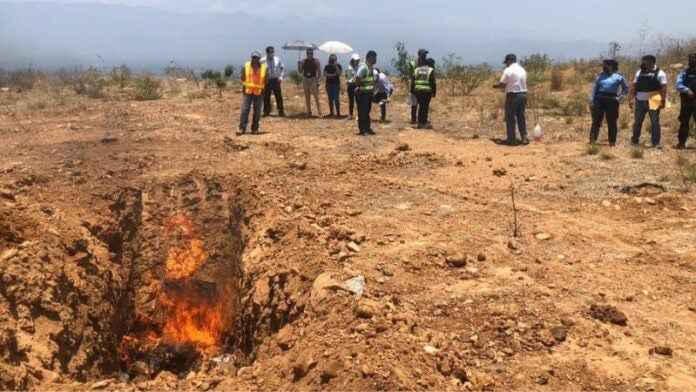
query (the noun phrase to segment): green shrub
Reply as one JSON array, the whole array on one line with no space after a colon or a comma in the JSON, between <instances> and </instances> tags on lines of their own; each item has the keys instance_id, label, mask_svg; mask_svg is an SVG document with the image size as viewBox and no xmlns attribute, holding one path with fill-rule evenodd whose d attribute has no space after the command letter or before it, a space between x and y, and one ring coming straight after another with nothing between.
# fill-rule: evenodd
<instances>
[{"instance_id":1,"label":"green shrub","mask_svg":"<svg viewBox=\"0 0 696 392\"><path fill-rule=\"evenodd\" d=\"M586 155L597 155L600 151L600 147L594 144L591 144L586 147L586 152L585 150Z\"/></svg>"},{"instance_id":2,"label":"green shrub","mask_svg":"<svg viewBox=\"0 0 696 392\"><path fill-rule=\"evenodd\" d=\"M206 69L201 75L201 78L205 80L215 80L222 79L222 75L219 71L210 69Z\"/></svg>"},{"instance_id":3,"label":"green shrub","mask_svg":"<svg viewBox=\"0 0 696 392\"><path fill-rule=\"evenodd\" d=\"M225 78L229 79L234 77L235 72L236 70L234 66L232 65L228 65L225 67L224 74Z\"/></svg>"},{"instance_id":4,"label":"green shrub","mask_svg":"<svg viewBox=\"0 0 696 392\"><path fill-rule=\"evenodd\" d=\"M111 72L111 79L118 85L121 90L131 81L132 77L132 73L130 69L127 65L123 64L113 68Z\"/></svg>"},{"instance_id":5,"label":"green shrub","mask_svg":"<svg viewBox=\"0 0 696 392\"><path fill-rule=\"evenodd\" d=\"M31 68L24 70L20 70L12 72L8 75L8 85L14 87L20 91L31 90L39 79L46 75L42 72L38 71Z\"/></svg>"},{"instance_id":6,"label":"green shrub","mask_svg":"<svg viewBox=\"0 0 696 392\"><path fill-rule=\"evenodd\" d=\"M522 59L520 63L525 69L528 73L537 74L542 74L552 65L552 61L548 54L536 53Z\"/></svg>"},{"instance_id":7,"label":"green shrub","mask_svg":"<svg viewBox=\"0 0 696 392\"><path fill-rule=\"evenodd\" d=\"M554 96L552 95L544 95L546 96L542 97L541 103L541 107L544 109L550 109L559 108L561 105L560 101Z\"/></svg>"},{"instance_id":8,"label":"green shrub","mask_svg":"<svg viewBox=\"0 0 696 392\"><path fill-rule=\"evenodd\" d=\"M632 159L643 159L644 154L644 150L642 148L638 147L634 147L630 150L629 154Z\"/></svg>"},{"instance_id":9,"label":"green shrub","mask_svg":"<svg viewBox=\"0 0 696 392\"><path fill-rule=\"evenodd\" d=\"M156 100L161 98L161 83L153 77L149 75L142 75L134 80L134 98L139 101L152 100Z\"/></svg>"},{"instance_id":10,"label":"green shrub","mask_svg":"<svg viewBox=\"0 0 696 392\"><path fill-rule=\"evenodd\" d=\"M588 105L586 100L578 98L574 98L565 103L561 108L562 114L565 116L580 116L586 113Z\"/></svg>"},{"instance_id":11,"label":"green shrub","mask_svg":"<svg viewBox=\"0 0 696 392\"><path fill-rule=\"evenodd\" d=\"M551 81L550 87L551 91L559 91L563 90L563 75L561 71L558 67L554 67L551 72L550 83Z\"/></svg>"},{"instance_id":12,"label":"green shrub","mask_svg":"<svg viewBox=\"0 0 696 392\"><path fill-rule=\"evenodd\" d=\"M288 76L293 83L298 86L300 85L302 81L301 75L297 70L293 70L289 72Z\"/></svg>"}]
</instances>

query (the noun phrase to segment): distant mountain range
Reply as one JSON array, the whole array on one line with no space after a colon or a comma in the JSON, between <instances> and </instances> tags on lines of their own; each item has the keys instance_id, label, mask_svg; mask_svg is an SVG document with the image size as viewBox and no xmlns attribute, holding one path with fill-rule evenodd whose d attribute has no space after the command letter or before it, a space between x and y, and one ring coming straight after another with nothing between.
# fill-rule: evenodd
<instances>
[{"instance_id":1,"label":"distant mountain range","mask_svg":"<svg viewBox=\"0 0 696 392\"><path fill-rule=\"evenodd\" d=\"M0 4L0 68L24 68L29 66L48 69L76 66L109 67L125 63L133 68L160 71L173 59L179 64L199 69L205 67L221 67L227 64L243 64L253 49L262 50L268 45L274 45L278 50L286 40L305 39L319 44L327 40L339 40L349 43L361 54L372 48L378 52L378 62L386 69L395 55L394 44L398 41L406 42L408 51L415 53L419 47L428 48L432 57L439 61L447 53L456 53L467 63L488 62L498 67L506 53L515 52L520 56L538 52L547 53L554 59L594 57L606 50L606 43L587 41L546 41L526 39L522 36L498 36L479 31L470 31L463 27L444 31L435 27L426 31L414 31L408 23L396 20L366 18L354 23L342 17L312 22L294 17L270 21L242 14L211 14L197 13L185 14L150 8L102 4L9 3L4 2ZM291 68L298 57L297 52L276 51ZM319 54L320 59L324 60L329 54Z\"/></svg>"}]
</instances>

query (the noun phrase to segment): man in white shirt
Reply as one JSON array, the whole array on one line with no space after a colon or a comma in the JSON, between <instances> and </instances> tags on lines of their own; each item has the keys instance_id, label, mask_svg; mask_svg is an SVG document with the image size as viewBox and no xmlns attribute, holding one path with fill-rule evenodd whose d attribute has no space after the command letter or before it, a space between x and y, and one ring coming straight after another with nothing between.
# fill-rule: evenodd
<instances>
[{"instance_id":1,"label":"man in white shirt","mask_svg":"<svg viewBox=\"0 0 696 392\"><path fill-rule=\"evenodd\" d=\"M284 75L284 66L282 62L278 57L274 56L274 47L270 46L266 48L266 57L261 58L261 63L267 65L268 69L268 73L267 84L265 90L263 112L263 116L269 116L272 108L271 103L271 94L274 95L279 114L279 116L285 117L281 85Z\"/></svg>"},{"instance_id":2,"label":"man in white shirt","mask_svg":"<svg viewBox=\"0 0 696 392\"><path fill-rule=\"evenodd\" d=\"M527 74L523 67L517 63L517 58L515 54L508 54L505 58L504 63L506 67L500 80L500 84L493 86L497 88L504 88L506 93L505 108L505 115L507 138L505 144L512 145L517 144L515 128L516 123L519 130L522 144L529 144L526 122L526 117L525 113L527 101Z\"/></svg>"},{"instance_id":3,"label":"man in white shirt","mask_svg":"<svg viewBox=\"0 0 696 392\"><path fill-rule=\"evenodd\" d=\"M647 114L649 115L652 129L651 135L652 147L656 149L661 149L660 138L661 140L661 130L659 117L661 110L665 108L666 103L667 83L667 74L656 66L656 57L652 55L647 55L642 58L641 68L636 74L629 95L629 105L632 110L635 106L633 134L631 140L631 146L637 146L641 135L642 125Z\"/></svg>"}]
</instances>

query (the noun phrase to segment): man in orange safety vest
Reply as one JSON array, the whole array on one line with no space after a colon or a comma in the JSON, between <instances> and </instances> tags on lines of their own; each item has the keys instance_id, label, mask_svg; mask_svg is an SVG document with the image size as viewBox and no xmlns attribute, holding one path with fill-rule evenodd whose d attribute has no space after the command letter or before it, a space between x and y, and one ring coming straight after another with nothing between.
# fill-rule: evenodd
<instances>
[{"instance_id":1,"label":"man in orange safety vest","mask_svg":"<svg viewBox=\"0 0 696 392\"><path fill-rule=\"evenodd\" d=\"M245 134L247 129L249 113L253 105L253 113L251 129L252 134L259 134L259 123L261 115L261 109L264 97L264 90L267 80L267 66L261 63L261 55L257 50L251 53L251 61L246 63L242 71L241 78L243 86L243 100L239 128L239 135Z\"/></svg>"}]
</instances>

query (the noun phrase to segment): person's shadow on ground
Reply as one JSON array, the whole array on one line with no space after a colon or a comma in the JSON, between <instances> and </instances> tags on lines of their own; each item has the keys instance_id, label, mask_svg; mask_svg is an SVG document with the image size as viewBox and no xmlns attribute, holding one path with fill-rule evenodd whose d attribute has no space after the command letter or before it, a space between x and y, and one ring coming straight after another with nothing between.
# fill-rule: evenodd
<instances>
[{"instance_id":1,"label":"person's shadow on ground","mask_svg":"<svg viewBox=\"0 0 696 392\"><path fill-rule=\"evenodd\" d=\"M490 138L489 140L497 145L507 146L511 147L515 147L522 146L523 144L520 140L516 140L512 142L510 142L506 139L498 138Z\"/></svg>"}]
</instances>

